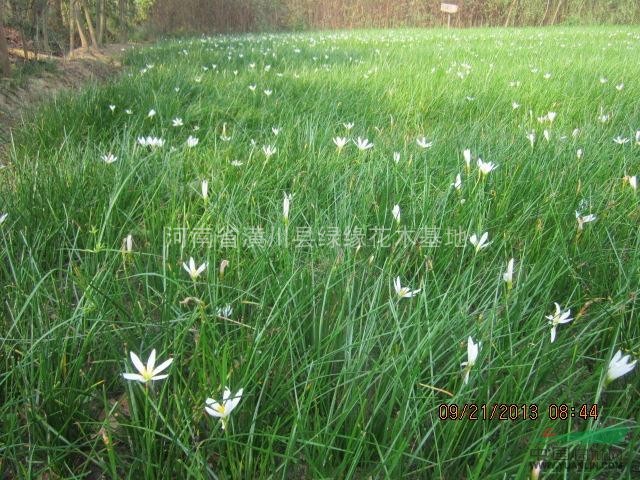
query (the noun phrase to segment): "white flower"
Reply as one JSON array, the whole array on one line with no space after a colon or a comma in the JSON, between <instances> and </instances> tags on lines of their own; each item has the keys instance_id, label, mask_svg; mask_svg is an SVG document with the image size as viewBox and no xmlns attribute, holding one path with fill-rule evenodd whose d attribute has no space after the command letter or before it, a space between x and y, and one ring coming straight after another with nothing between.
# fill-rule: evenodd
<instances>
[{"instance_id":1,"label":"white flower","mask_svg":"<svg viewBox=\"0 0 640 480\"><path fill-rule=\"evenodd\" d=\"M211 398L207 398L205 409L208 414L214 417L221 419L222 425L222 429L226 428L227 419L231 412L236 408L240 401L244 390L241 387L231 399L231 392L228 387L225 387L222 404L219 403Z\"/></svg>"},{"instance_id":2,"label":"white flower","mask_svg":"<svg viewBox=\"0 0 640 480\"><path fill-rule=\"evenodd\" d=\"M368 139L364 138L358 137L355 143L357 147L360 151L365 151L373 147L375 145L372 143L370 143Z\"/></svg>"},{"instance_id":3,"label":"white flower","mask_svg":"<svg viewBox=\"0 0 640 480\"><path fill-rule=\"evenodd\" d=\"M507 269L505 273L503 273L503 279L507 284L508 288L511 289L513 281L514 262L514 258L511 258L508 263L507 265Z\"/></svg>"},{"instance_id":4,"label":"white flower","mask_svg":"<svg viewBox=\"0 0 640 480\"><path fill-rule=\"evenodd\" d=\"M609 121L611 116L610 114L602 114L597 118L599 119L601 123L605 123Z\"/></svg>"},{"instance_id":5,"label":"white flower","mask_svg":"<svg viewBox=\"0 0 640 480\"><path fill-rule=\"evenodd\" d=\"M600 83L603 84L608 82L608 79L605 77L600 77Z\"/></svg>"},{"instance_id":6,"label":"white flower","mask_svg":"<svg viewBox=\"0 0 640 480\"><path fill-rule=\"evenodd\" d=\"M402 287L400 283L400 278L398 275L394 281L394 288L397 295L401 298L410 298L414 296L421 291L421 289L411 290L407 287Z\"/></svg>"},{"instance_id":7,"label":"white flower","mask_svg":"<svg viewBox=\"0 0 640 480\"><path fill-rule=\"evenodd\" d=\"M481 158L477 158L477 165L481 173L481 174L486 175L496 168L497 168L497 165L496 165L491 162L483 162Z\"/></svg>"},{"instance_id":8,"label":"white flower","mask_svg":"<svg viewBox=\"0 0 640 480\"><path fill-rule=\"evenodd\" d=\"M477 252L489 246L492 242L487 242L488 236L488 232L484 232L478 240L478 238L476 234L471 235L470 239L469 240L471 244L475 246L475 251Z\"/></svg>"},{"instance_id":9,"label":"white flower","mask_svg":"<svg viewBox=\"0 0 640 480\"><path fill-rule=\"evenodd\" d=\"M554 301L555 308L556 310L554 314L545 316L549 321L549 323L552 327L550 332L551 342L552 344L555 340L556 334L556 329L557 325L567 323L573 320L570 316L570 309L563 312L559 304Z\"/></svg>"},{"instance_id":10,"label":"white flower","mask_svg":"<svg viewBox=\"0 0 640 480\"><path fill-rule=\"evenodd\" d=\"M229 265L229 261L225 259L224 259L220 262L219 269L219 275L222 276L223 276L226 269Z\"/></svg>"},{"instance_id":11,"label":"white flower","mask_svg":"<svg viewBox=\"0 0 640 480\"><path fill-rule=\"evenodd\" d=\"M633 370L637 362L637 360L630 362L631 357L628 355L623 356L621 350L618 350L609 363L605 381L607 384Z\"/></svg>"},{"instance_id":12,"label":"white flower","mask_svg":"<svg viewBox=\"0 0 640 480\"><path fill-rule=\"evenodd\" d=\"M401 214L399 205L397 204L393 207L392 212L392 214L397 223L401 222L400 221L400 214Z\"/></svg>"},{"instance_id":13,"label":"white flower","mask_svg":"<svg viewBox=\"0 0 640 480\"><path fill-rule=\"evenodd\" d=\"M584 216L583 216L577 211L575 211L575 215L578 223L578 230L582 230L585 223L594 222L597 218L595 214L591 214Z\"/></svg>"},{"instance_id":14,"label":"white flower","mask_svg":"<svg viewBox=\"0 0 640 480\"><path fill-rule=\"evenodd\" d=\"M132 115L133 113L134 112L130 109L126 109L125 112L128 115Z\"/></svg>"},{"instance_id":15,"label":"white flower","mask_svg":"<svg viewBox=\"0 0 640 480\"><path fill-rule=\"evenodd\" d=\"M572 132L572 136L573 138L577 138L579 135L581 131L580 128L575 128Z\"/></svg>"},{"instance_id":16,"label":"white flower","mask_svg":"<svg viewBox=\"0 0 640 480\"><path fill-rule=\"evenodd\" d=\"M637 178L634 174L634 176L630 176L626 175L623 177L623 181L629 183L629 184L633 190L636 190L637 188Z\"/></svg>"},{"instance_id":17,"label":"white flower","mask_svg":"<svg viewBox=\"0 0 640 480\"><path fill-rule=\"evenodd\" d=\"M351 130L353 128L354 124L355 123L348 122L350 123L343 123L344 128L347 130Z\"/></svg>"},{"instance_id":18,"label":"white flower","mask_svg":"<svg viewBox=\"0 0 640 480\"><path fill-rule=\"evenodd\" d=\"M247 87L253 92L255 92L257 87L257 85L256 84L252 84Z\"/></svg>"},{"instance_id":19,"label":"white flower","mask_svg":"<svg viewBox=\"0 0 640 480\"><path fill-rule=\"evenodd\" d=\"M190 135L187 140L186 143L189 148L192 148L198 145L199 141L199 139Z\"/></svg>"},{"instance_id":20,"label":"white flower","mask_svg":"<svg viewBox=\"0 0 640 480\"><path fill-rule=\"evenodd\" d=\"M471 167L470 168L472 158L471 151L470 149L466 149L463 151L463 155L466 166L467 171L469 171Z\"/></svg>"},{"instance_id":21,"label":"white flower","mask_svg":"<svg viewBox=\"0 0 640 480\"><path fill-rule=\"evenodd\" d=\"M153 109L151 109L148 113L147 117L150 118L154 117L156 115L156 111Z\"/></svg>"},{"instance_id":22,"label":"white flower","mask_svg":"<svg viewBox=\"0 0 640 480\"><path fill-rule=\"evenodd\" d=\"M284 195L283 204L283 215L285 222L288 222L289 216L290 207L290 203L292 199L292 194L287 194L285 191Z\"/></svg>"},{"instance_id":23,"label":"white flower","mask_svg":"<svg viewBox=\"0 0 640 480\"><path fill-rule=\"evenodd\" d=\"M424 137L418 137L416 141L417 145L424 149L427 149L431 147L433 143L434 142L428 142L426 138Z\"/></svg>"},{"instance_id":24,"label":"white flower","mask_svg":"<svg viewBox=\"0 0 640 480\"><path fill-rule=\"evenodd\" d=\"M637 132L636 130L635 139L636 145L640 145L640 130L638 130Z\"/></svg>"},{"instance_id":25,"label":"white flower","mask_svg":"<svg viewBox=\"0 0 640 480\"><path fill-rule=\"evenodd\" d=\"M577 148L576 155L578 159L582 158L583 154L583 149L579 148L578 150Z\"/></svg>"},{"instance_id":26,"label":"white flower","mask_svg":"<svg viewBox=\"0 0 640 480\"><path fill-rule=\"evenodd\" d=\"M148 359L146 367L141 361L137 355L132 351L130 351L130 357L134 366L139 373L123 373L123 377L128 380L138 381L144 383L151 381L159 380L169 377L165 374L159 375L163 371L172 363L173 359L169 359L155 368L156 350L153 349Z\"/></svg>"},{"instance_id":27,"label":"white flower","mask_svg":"<svg viewBox=\"0 0 640 480\"><path fill-rule=\"evenodd\" d=\"M239 167L243 165L243 162L237 160L233 160L230 162L232 166L237 167Z\"/></svg>"},{"instance_id":28,"label":"white flower","mask_svg":"<svg viewBox=\"0 0 640 480\"><path fill-rule=\"evenodd\" d=\"M281 128L279 127L272 127L272 133L276 136L278 136L281 130Z\"/></svg>"},{"instance_id":29,"label":"white flower","mask_svg":"<svg viewBox=\"0 0 640 480\"><path fill-rule=\"evenodd\" d=\"M118 157L115 156L111 153L107 153L109 154L103 155L101 157L104 162L108 164L115 163L113 162L117 161Z\"/></svg>"},{"instance_id":30,"label":"white flower","mask_svg":"<svg viewBox=\"0 0 640 480\"><path fill-rule=\"evenodd\" d=\"M231 305L227 304L223 307L218 307L216 311L217 315L217 316L221 317L230 318L233 313L233 309Z\"/></svg>"},{"instance_id":31,"label":"white flower","mask_svg":"<svg viewBox=\"0 0 640 480\"><path fill-rule=\"evenodd\" d=\"M457 190L461 190L462 185L461 176L462 175L458 174L457 175L454 182L450 185L453 187Z\"/></svg>"},{"instance_id":32,"label":"white flower","mask_svg":"<svg viewBox=\"0 0 640 480\"><path fill-rule=\"evenodd\" d=\"M512 103L512 109L514 110L519 108L520 106L520 104L514 101Z\"/></svg>"},{"instance_id":33,"label":"white flower","mask_svg":"<svg viewBox=\"0 0 640 480\"><path fill-rule=\"evenodd\" d=\"M339 152L341 151L348 142L349 140L345 137L336 137L332 139L337 148Z\"/></svg>"},{"instance_id":34,"label":"white flower","mask_svg":"<svg viewBox=\"0 0 640 480\"><path fill-rule=\"evenodd\" d=\"M540 475L543 463L543 461L540 461L535 463L530 476L530 480L538 480Z\"/></svg>"},{"instance_id":35,"label":"white flower","mask_svg":"<svg viewBox=\"0 0 640 480\"><path fill-rule=\"evenodd\" d=\"M400 159L400 153L398 152L394 152L393 155L393 159L396 164L399 163Z\"/></svg>"},{"instance_id":36,"label":"white flower","mask_svg":"<svg viewBox=\"0 0 640 480\"><path fill-rule=\"evenodd\" d=\"M110 108L111 112L114 112L116 107L115 105L109 105L109 110Z\"/></svg>"},{"instance_id":37,"label":"white flower","mask_svg":"<svg viewBox=\"0 0 640 480\"><path fill-rule=\"evenodd\" d=\"M543 132L543 135L546 141L549 141L550 139L550 133L546 128Z\"/></svg>"},{"instance_id":38,"label":"white flower","mask_svg":"<svg viewBox=\"0 0 640 480\"><path fill-rule=\"evenodd\" d=\"M621 84L617 84L616 87L617 90L620 91L624 89L624 83L619 83Z\"/></svg>"},{"instance_id":39,"label":"white flower","mask_svg":"<svg viewBox=\"0 0 640 480\"><path fill-rule=\"evenodd\" d=\"M220 139L223 141L227 142L231 140L231 137L226 135L226 123L223 123L222 133L221 134Z\"/></svg>"},{"instance_id":40,"label":"white flower","mask_svg":"<svg viewBox=\"0 0 640 480\"><path fill-rule=\"evenodd\" d=\"M272 95L273 91L270 89L266 89L264 90L263 91L263 92L267 97Z\"/></svg>"},{"instance_id":41,"label":"white flower","mask_svg":"<svg viewBox=\"0 0 640 480\"><path fill-rule=\"evenodd\" d=\"M149 136L147 137L140 137L137 139L138 143L142 146L147 146L155 148L157 147L161 147L164 145L165 141L161 138Z\"/></svg>"},{"instance_id":42,"label":"white flower","mask_svg":"<svg viewBox=\"0 0 640 480\"><path fill-rule=\"evenodd\" d=\"M475 343L474 342L471 336L469 336L467 346L467 361L461 363L461 366L465 367L464 372L464 383L467 385L471 368L474 366L477 359L481 342Z\"/></svg>"},{"instance_id":43,"label":"white flower","mask_svg":"<svg viewBox=\"0 0 640 480\"><path fill-rule=\"evenodd\" d=\"M183 263L183 267L187 272L190 276L193 281L208 267L208 261L202 264L196 268L194 258L190 257L189 263Z\"/></svg>"},{"instance_id":44,"label":"white flower","mask_svg":"<svg viewBox=\"0 0 640 480\"><path fill-rule=\"evenodd\" d=\"M208 180L204 179L206 180L202 180L201 185L201 194L203 198L203 199L207 200L208 198Z\"/></svg>"},{"instance_id":45,"label":"white flower","mask_svg":"<svg viewBox=\"0 0 640 480\"><path fill-rule=\"evenodd\" d=\"M266 158L268 159L276 153L277 149L275 146L270 145L266 145L262 147L262 150Z\"/></svg>"},{"instance_id":46,"label":"white flower","mask_svg":"<svg viewBox=\"0 0 640 480\"><path fill-rule=\"evenodd\" d=\"M622 145L630 142L630 139L626 137L618 136L613 139L613 141L616 143L620 145Z\"/></svg>"},{"instance_id":47,"label":"white flower","mask_svg":"<svg viewBox=\"0 0 640 480\"><path fill-rule=\"evenodd\" d=\"M0 224L4 223L8 217L8 213L4 213L0 214Z\"/></svg>"},{"instance_id":48,"label":"white flower","mask_svg":"<svg viewBox=\"0 0 640 480\"><path fill-rule=\"evenodd\" d=\"M131 234L127 235L123 240L122 245L122 252L125 253L132 253L133 251L133 239Z\"/></svg>"},{"instance_id":49,"label":"white flower","mask_svg":"<svg viewBox=\"0 0 640 480\"><path fill-rule=\"evenodd\" d=\"M551 73L547 73L549 72L546 73L543 75L544 79L550 79L551 77Z\"/></svg>"},{"instance_id":50,"label":"white flower","mask_svg":"<svg viewBox=\"0 0 640 480\"><path fill-rule=\"evenodd\" d=\"M174 127L178 127L183 126L183 121L181 118L177 117L172 120L172 126Z\"/></svg>"},{"instance_id":51,"label":"white flower","mask_svg":"<svg viewBox=\"0 0 640 480\"><path fill-rule=\"evenodd\" d=\"M536 135L533 131L527 134L527 138L530 142L530 143L533 148L536 139Z\"/></svg>"}]
</instances>

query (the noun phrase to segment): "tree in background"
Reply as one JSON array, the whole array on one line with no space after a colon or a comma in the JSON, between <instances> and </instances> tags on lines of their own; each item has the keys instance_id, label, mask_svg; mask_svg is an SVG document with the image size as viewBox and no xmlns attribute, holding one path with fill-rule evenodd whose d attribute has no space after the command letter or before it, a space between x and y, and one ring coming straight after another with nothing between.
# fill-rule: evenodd
<instances>
[{"instance_id":1,"label":"tree in background","mask_svg":"<svg viewBox=\"0 0 640 480\"><path fill-rule=\"evenodd\" d=\"M9 56L4 27L4 0L0 0L0 75L5 76L9 76L11 68L10 63Z\"/></svg>"}]
</instances>

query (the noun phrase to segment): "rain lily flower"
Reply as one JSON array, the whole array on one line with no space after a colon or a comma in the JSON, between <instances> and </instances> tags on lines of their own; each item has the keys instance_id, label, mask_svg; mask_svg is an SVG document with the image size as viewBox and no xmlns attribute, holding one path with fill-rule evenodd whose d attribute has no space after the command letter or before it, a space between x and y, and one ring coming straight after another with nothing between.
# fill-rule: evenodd
<instances>
[{"instance_id":1,"label":"rain lily flower","mask_svg":"<svg viewBox=\"0 0 640 480\"><path fill-rule=\"evenodd\" d=\"M512 103L512 109L514 110L519 108L520 106L520 104L514 101Z\"/></svg>"},{"instance_id":2,"label":"rain lily flower","mask_svg":"<svg viewBox=\"0 0 640 480\"><path fill-rule=\"evenodd\" d=\"M402 287L400 283L400 278L398 275L394 281L394 288L397 295L401 298L410 298L414 296L419 293L422 289L411 290L407 287Z\"/></svg>"},{"instance_id":3,"label":"rain lily flower","mask_svg":"<svg viewBox=\"0 0 640 480\"><path fill-rule=\"evenodd\" d=\"M620 91L624 89L624 83L619 83L621 84L617 84L616 87L617 90Z\"/></svg>"},{"instance_id":4,"label":"rain lily flower","mask_svg":"<svg viewBox=\"0 0 640 480\"><path fill-rule=\"evenodd\" d=\"M223 259L220 263L219 270L219 274L222 278L224 275L224 273L229 264L229 261L225 259Z\"/></svg>"},{"instance_id":5,"label":"rain lily flower","mask_svg":"<svg viewBox=\"0 0 640 480\"><path fill-rule=\"evenodd\" d=\"M635 135L635 139L636 145L640 145L640 130L638 130Z\"/></svg>"},{"instance_id":6,"label":"rain lily flower","mask_svg":"<svg viewBox=\"0 0 640 480\"><path fill-rule=\"evenodd\" d=\"M600 77L600 83L603 84L608 82L608 79L605 77Z\"/></svg>"},{"instance_id":7,"label":"rain lily flower","mask_svg":"<svg viewBox=\"0 0 640 480\"><path fill-rule=\"evenodd\" d=\"M572 136L573 138L577 138L579 135L581 131L579 128L575 128L572 132Z\"/></svg>"},{"instance_id":8,"label":"rain lily flower","mask_svg":"<svg viewBox=\"0 0 640 480\"><path fill-rule=\"evenodd\" d=\"M274 92L270 89L267 89L263 90L263 92L267 97L272 96L270 95Z\"/></svg>"},{"instance_id":9,"label":"rain lily flower","mask_svg":"<svg viewBox=\"0 0 640 480\"><path fill-rule=\"evenodd\" d=\"M208 267L208 261L202 264L196 268L194 258L190 257L189 263L183 263L183 267L187 272L190 276L193 281Z\"/></svg>"},{"instance_id":10,"label":"rain lily flower","mask_svg":"<svg viewBox=\"0 0 640 480\"><path fill-rule=\"evenodd\" d=\"M394 152L393 155L393 159L396 164L399 163L400 159L400 153L398 152Z\"/></svg>"},{"instance_id":11,"label":"rain lily flower","mask_svg":"<svg viewBox=\"0 0 640 480\"><path fill-rule=\"evenodd\" d=\"M496 165L491 162L483 162L481 158L477 158L477 165L482 175L486 175L496 168L497 168L497 165Z\"/></svg>"},{"instance_id":12,"label":"rain lily flower","mask_svg":"<svg viewBox=\"0 0 640 480\"><path fill-rule=\"evenodd\" d=\"M336 146L338 150L339 153L349 141L346 137L336 137L332 139L334 140L333 141Z\"/></svg>"},{"instance_id":13,"label":"rain lily flower","mask_svg":"<svg viewBox=\"0 0 640 480\"><path fill-rule=\"evenodd\" d=\"M458 174L457 175L454 182L450 185L453 186L457 191L461 190L462 184L461 180L461 176L462 175Z\"/></svg>"},{"instance_id":14,"label":"rain lily flower","mask_svg":"<svg viewBox=\"0 0 640 480\"><path fill-rule=\"evenodd\" d=\"M277 137L282 129L278 127L272 127L272 133Z\"/></svg>"},{"instance_id":15,"label":"rain lily flower","mask_svg":"<svg viewBox=\"0 0 640 480\"><path fill-rule=\"evenodd\" d=\"M538 461L540 462L535 463L530 476L530 480L538 480L541 472L543 461Z\"/></svg>"},{"instance_id":16,"label":"rain lily flower","mask_svg":"<svg viewBox=\"0 0 640 480\"><path fill-rule=\"evenodd\" d=\"M221 140L227 142L231 140L231 137L226 134L226 123L223 123L223 126L221 136L220 135Z\"/></svg>"},{"instance_id":17,"label":"rain lily flower","mask_svg":"<svg viewBox=\"0 0 640 480\"><path fill-rule=\"evenodd\" d=\"M228 387L225 387L222 404L219 403L211 398L207 398L206 401L205 411L212 416L221 419L222 429L226 429L227 420L232 411L236 408L240 401L243 393L243 388L239 389L231 399L231 392Z\"/></svg>"},{"instance_id":18,"label":"rain lily flower","mask_svg":"<svg viewBox=\"0 0 640 480\"><path fill-rule=\"evenodd\" d=\"M416 141L417 145L424 149L427 149L431 147L433 143L434 142L428 142L426 138L424 137L418 137Z\"/></svg>"},{"instance_id":19,"label":"rain lily flower","mask_svg":"<svg viewBox=\"0 0 640 480\"><path fill-rule=\"evenodd\" d=\"M184 125L182 119L178 117L177 117L172 120L172 126L175 127L179 127Z\"/></svg>"},{"instance_id":20,"label":"rain lily flower","mask_svg":"<svg viewBox=\"0 0 640 480\"><path fill-rule=\"evenodd\" d=\"M476 253L490 245L493 242L487 242L488 236L488 232L484 232L480 238L479 240L476 234L472 235L469 240L472 245L474 245Z\"/></svg>"},{"instance_id":21,"label":"rain lily flower","mask_svg":"<svg viewBox=\"0 0 640 480\"><path fill-rule=\"evenodd\" d=\"M527 134L527 138L530 142L530 143L533 148L536 138L536 136L535 132L531 132Z\"/></svg>"},{"instance_id":22,"label":"rain lily flower","mask_svg":"<svg viewBox=\"0 0 640 480\"><path fill-rule=\"evenodd\" d=\"M466 149L463 151L463 155L466 166L466 170L469 171L471 167L471 159L472 161L471 151L470 149Z\"/></svg>"},{"instance_id":23,"label":"rain lily flower","mask_svg":"<svg viewBox=\"0 0 640 480\"><path fill-rule=\"evenodd\" d=\"M602 114L597 118L599 119L601 123L605 123L609 121L611 116L610 114Z\"/></svg>"},{"instance_id":24,"label":"rain lily flower","mask_svg":"<svg viewBox=\"0 0 640 480\"><path fill-rule=\"evenodd\" d=\"M550 326L551 324L550 338L551 336L551 343L555 342L556 335L556 331L557 325L567 323L573 320L570 316L570 309L563 312L559 304L555 302L554 303L556 310L554 314L545 316L549 321Z\"/></svg>"},{"instance_id":25,"label":"rain lily flower","mask_svg":"<svg viewBox=\"0 0 640 480\"><path fill-rule=\"evenodd\" d=\"M513 278L514 262L514 258L511 258L508 263L506 272L503 275L503 279L507 284L507 286L509 290L512 288Z\"/></svg>"},{"instance_id":26,"label":"rain lily flower","mask_svg":"<svg viewBox=\"0 0 640 480\"><path fill-rule=\"evenodd\" d=\"M243 162L236 160L234 160L230 162L232 166L237 167L239 167L243 165Z\"/></svg>"},{"instance_id":27,"label":"rain lily flower","mask_svg":"<svg viewBox=\"0 0 640 480\"><path fill-rule=\"evenodd\" d=\"M628 355L623 356L621 351L619 349L609 363L605 381L606 385L607 384L633 370L637 362L637 360L630 362L631 357Z\"/></svg>"},{"instance_id":28,"label":"rain lily flower","mask_svg":"<svg viewBox=\"0 0 640 480\"><path fill-rule=\"evenodd\" d=\"M360 151L365 151L373 147L375 145L372 143L370 143L368 139L364 138L358 137L355 143L357 147Z\"/></svg>"},{"instance_id":29,"label":"rain lily flower","mask_svg":"<svg viewBox=\"0 0 640 480\"><path fill-rule=\"evenodd\" d=\"M628 182L631 187L634 191L637 189L637 178L634 174L634 176L630 176L626 175L623 178L623 182Z\"/></svg>"},{"instance_id":30,"label":"rain lily flower","mask_svg":"<svg viewBox=\"0 0 640 480\"><path fill-rule=\"evenodd\" d=\"M276 153L277 149L275 146L270 145L266 145L262 147L262 150L266 158L268 159Z\"/></svg>"},{"instance_id":31,"label":"rain lily flower","mask_svg":"<svg viewBox=\"0 0 640 480\"><path fill-rule=\"evenodd\" d=\"M149 136L147 137L140 137L137 139L138 143L142 146L147 146L155 148L158 148L163 146L165 142L162 138L161 138Z\"/></svg>"},{"instance_id":32,"label":"rain lily flower","mask_svg":"<svg viewBox=\"0 0 640 480\"><path fill-rule=\"evenodd\" d=\"M199 139L190 135L187 140L186 143L189 148L192 148L198 145L199 141Z\"/></svg>"},{"instance_id":33,"label":"rain lily flower","mask_svg":"<svg viewBox=\"0 0 640 480\"><path fill-rule=\"evenodd\" d=\"M230 318L233 313L233 309L231 305L227 304L223 307L218 307L216 311L217 315L217 316L221 317Z\"/></svg>"},{"instance_id":34,"label":"rain lily flower","mask_svg":"<svg viewBox=\"0 0 640 480\"><path fill-rule=\"evenodd\" d=\"M208 198L208 180L202 180L201 185L201 194L204 200L206 201Z\"/></svg>"},{"instance_id":35,"label":"rain lily flower","mask_svg":"<svg viewBox=\"0 0 640 480\"><path fill-rule=\"evenodd\" d=\"M620 145L622 145L630 142L630 139L626 137L618 136L613 139L613 141L616 143Z\"/></svg>"},{"instance_id":36,"label":"rain lily flower","mask_svg":"<svg viewBox=\"0 0 640 480\"><path fill-rule=\"evenodd\" d=\"M392 210L392 214L397 223L401 222L400 221L400 209L399 205L396 204L393 208Z\"/></svg>"},{"instance_id":37,"label":"rain lily flower","mask_svg":"<svg viewBox=\"0 0 640 480\"><path fill-rule=\"evenodd\" d=\"M467 361L461 363L461 366L465 367L464 372L464 383L467 384L469 379L470 370L474 366L477 359L481 342L475 343L474 342L471 336L469 336L467 346Z\"/></svg>"},{"instance_id":38,"label":"rain lily flower","mask_svg":"<svg viewBox=\"0 0 640 480\"><path fill-rule=\"evenodd\" d=\"M110 108L111 112L114 112L116 107L115 105L109 105L109 110Z\"/></svg>"},{"instance_id":39,"label":"rain lily flower","mask_svg":"<svg viewBox=\"0 0 640 480\"><path fill-rule=\"evenodd\" d=\"M147 117L150 118L154 117L156 115L156 111L153 109L151 109L148 113Z\"/></svg>"},{"instance_id":40,"label":"rain lily flower","mask_svg":"<svg viewBox=\"0 0 640 480\"><path fill-rule=\"evenodd\" d=\"M576 155L578 159L582 158L583 154L583 148L582 150L581 148L576 151Z\"/></svg>"},{"instance_id":41,"label":"rain lily flower","mask_svg":"<svg viewBox=\"0 0 640 480\"><path fill-rule=\"evenodd\" d=\"M134 112L130 109L126 109L125 112L128 115L132 115L133 113Z\"/></svg>"},{"instance_id":42,"label":"rain lily flower","mask_svg":"<svg viewBox=\"0 0 640 480\"><path fill-rule=\"evenodd\" d=\"M247 87L253 92L255 92L257 87L257 85L256 84L252 84Z\"/></svg>"},{"instance_id":43,"label":"rain lily flower","mask_svg":"<svg viewBox=\"0 0 640 480\"><path fill-rule=\"evenodd\" d=\"M578 224L578 230L582 230L585 223L594 222L597 218L595 214L591 214L584 216L583 216L577 211L576 210L575 214Z\"/></svg>"},{"instance_id":44,"label":"rain lily flower","mask_svg":"<svg viewBox=\"0 0 640 480\"><path fill-rule=\"evenodd\" d=\"M108 164L114 163L119 158L115 156L111 153L106 154L108 155L102 155L102 157L101 157L104 162Z\"/></svg>"},{"instance_id":45,"label":"rain lily flower","mask_svg":"<svg viewBox=\"0 0 640 480\"><path fill-rule=\"evenodd\" d=\"M4 223L8 217L8 213L4 213L0 214L0 224Z\"/></svg>"},{"instance_id":46,"label":"rain lily flower","mask_svg":"<svg viewBox=\"0 0 640 480\"><path fill-rule=\"evenodd\" d=\"M133 252L133 239L131 234L127 235L123 240L122 245L122 252L126 254L128 253L129 254Z\"/></svg>"},{"instance_id":47,"label":"rain lily flower","mask_svg":"<svg viewBox=\"0 0 640 480\"><path fill-rule=\"evenodd\" d=\"M543 135L546 141L549 141L550 139L550 133L546 128L543 132Z\"/></svg>"},{"instance_id":48,"label":"rain lily flower","mask_svg":"<svg viewBox=\"0 0 640 480\"><path fill-rule=\"evenodd\" d=\"M354 123L348 122L350 123L343 123L344 128L349 131L350 130L354 127Z\"/></svg>"},{"instance_id":49,"label":"rain lily flower","mask_svg":"<svg viewBox=\"0 0 640 480\"><path fill-rule=\"evenodd\" d=\"M156 367L155 365L156 355L156 350L153 349L147 361L147 365L145 366L134 352L130 350L130 357L134 366L139 373L123 373L123 377L128 380L137 381L144 383L148 383L150 381L160 380L168 377L168 374L159 374L163 371L172 363L173 359L169 359Z\"/></svg>"},{"instance_id":50,"label":"rain lily flower","mask_svg":"<svg viewBox=\"0 0 640 480\"><path fill-rule=\"evenodd\" d=\"M290 203L292 199L292 194L287 194L285 191L284 195L283 206L283 215L285 222L288 222L289 217Z\"/></svg>"}]
</instances>

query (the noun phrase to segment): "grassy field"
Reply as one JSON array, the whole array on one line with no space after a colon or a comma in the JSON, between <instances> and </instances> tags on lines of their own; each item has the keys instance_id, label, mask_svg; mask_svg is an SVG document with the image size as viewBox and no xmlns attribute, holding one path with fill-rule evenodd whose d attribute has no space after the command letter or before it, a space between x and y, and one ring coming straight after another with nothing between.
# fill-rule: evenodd
<instances>
[{"instance_id":1,"label":"grassy field","mask_svg":"<svg viewBox=\"0 0 640 480\"><path fill-rule=\"evenodd\" d=\"M640 369L630 362L640 357L640 206L635 177L640 169L640 29L607 27L540 30L374 31L221 37L170 41L127 53L125 73L117 80L56 101L35 113L17 135L0 174L0 289L0 478L247 478L311 478L522 479L541 471L540 478L637 478L640 473Z\"/></svg>"}]
</instances>

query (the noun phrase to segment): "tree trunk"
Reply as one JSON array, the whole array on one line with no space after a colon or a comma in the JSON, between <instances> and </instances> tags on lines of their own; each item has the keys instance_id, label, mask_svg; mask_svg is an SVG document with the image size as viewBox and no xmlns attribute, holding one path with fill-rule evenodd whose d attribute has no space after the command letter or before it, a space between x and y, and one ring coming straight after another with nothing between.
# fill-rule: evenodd
<instances>
[{"instance_id":1,"label":"tree trunk","mask_svg":"<svg viewBox=\"0 0 640 480\"><path fill-rule=\"evenodd\" d=\"M73 51L75 47L75 16L74 12L75 8L75 0L69 0L69 54Z\"/></svg>"},{"instance_id":2,"label":"tree trunk","mask_svg":"<svg viewBox=\"0 0 640 480\"><path fill-rule=\"evenodd\" d=\"M120 39L121 43L126 43L127 39L126 11L126 0L118 0L118 19L119 29Z\"/></svg>"},{"instance_id":3,"label":"tree trunk","mask_svg":"<svg viewBox=\"0 0 640 480\"><path fill-rule=\"evenodd\" d=\"M48 0L45 0L43 5L42 16L42 27L43 47L43 51L47 53L51 52L49 36L49 29L48 25L49 19L49 7Z\"/></svg>"},{"instance_id":4,"label":"tree trunk","mask_svg":"<svg viewBox=\"0 0 640 480\"><path fill-rule=\"evenodd\" d=\"M0 75L5 76L9 76L10 74L11 68L4 27L4 0L0 0Z\"/></svg>"},{"instance_id":5,"label":"tree trunk","mask_svg":"<svg viewBox=\"0 0 640 480\"><path fill-rule=\"evenodd\" d=\"M79 0L81 8L84 10L85 18L90 36L92 47L98 49L98 42L96 36L95 31L91 17L90 11L86 3L86 0Z\"/></svg>"},{"instance_id":6,"label":"tree trunk","mask_svg":"<svg viewBox=\"0 0 640 480\"><path fill-rule=\"evenodd\" d=\"M105 0L99 0L98 5L99 10L98 31L98 43L102 46L104 43L104 36L106 28L106 19L105 4Z\"/></svg>"},{"instance_id":7,"label":"tree trunk","mask_svg":"<svg viewBox=\"0 0 640 480\"><path fill-rule=\"evenodd\" d=\"M82 26L82 22L79 10L79 6L77 0L72 0L74 4L73 9L75 22L77 27L81 42L81 47L87 50L89 46L88 43L87 38Z\"/></svg>"}]
</instances>

